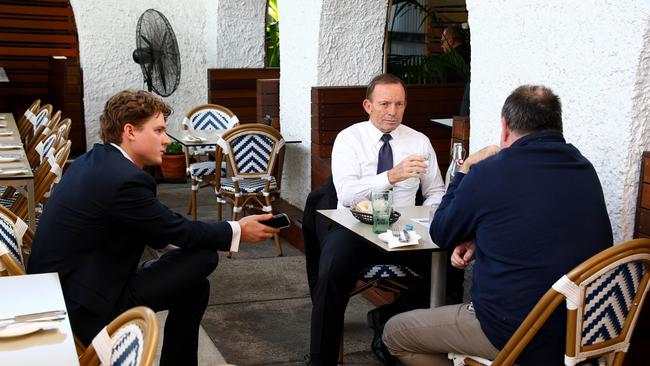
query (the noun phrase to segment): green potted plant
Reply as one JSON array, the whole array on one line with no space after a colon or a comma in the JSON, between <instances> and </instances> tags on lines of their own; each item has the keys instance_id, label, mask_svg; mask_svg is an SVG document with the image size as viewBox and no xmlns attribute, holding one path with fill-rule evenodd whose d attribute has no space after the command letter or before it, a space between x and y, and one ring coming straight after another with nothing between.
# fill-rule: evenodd
<instances>
[{"instance_id":1,"label":"green potted plant","mask_svg":"<svg viewBox=\"0 0 650 366\"><path fill-rule=\"evenodd\" d=\"M186 164L183 147L179 142L171 142L166 148L162 158L161 170L164 177L168 179L181 179L185 178L186 172Z\"/></svg>"}]
</instances>

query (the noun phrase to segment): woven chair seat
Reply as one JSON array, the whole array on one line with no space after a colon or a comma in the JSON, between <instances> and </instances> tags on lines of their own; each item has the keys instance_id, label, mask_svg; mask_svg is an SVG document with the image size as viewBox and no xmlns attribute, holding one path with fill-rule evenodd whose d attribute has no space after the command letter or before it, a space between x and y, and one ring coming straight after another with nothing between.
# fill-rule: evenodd
<instances>
[{"instance_id":1,"label":"woven chair seat","mask_svg":"<svg viewBox=\"0 0 650 366\"><path fill-rule=\"evenodd\" d=\"M240 190L240 192L245 193L251 193L262 192L267 181L266 179L258 178L253 179L241 179L238 181ZM220 181L222 190L229 192L235 193L234 182L232 178L221 178ZM269 188L271 191L277 189L277 184L274 176L270 176L271 180Z\"/></svg>"},{"instance_id":2,"label":"woven chair seat","mask_svg":"<svg viewBox=\"0 0 650 366\"><path fill-rule=\"evenodd\" d=\"M364 268L361 272L361 278L366 280L377 279L397 279L420 278L421 276L412 270L406 265L394 264L376 264Z\"/></svg>"},{"instance_id":3,"label":"woven chair seat","mask_svg":"<svg viewBox=\"0 0 650 366\"><path fill-rule=\"evenodd\" d=\"M188 167L188 172L192 179L199 180L205 176L215 175L215 171L216 169L214 161L206 161L204 162L198 162L190 164L189 169ZM226 175L226 168L223 163L221 169L222 175Z\"/></svg>"}]
</instances>

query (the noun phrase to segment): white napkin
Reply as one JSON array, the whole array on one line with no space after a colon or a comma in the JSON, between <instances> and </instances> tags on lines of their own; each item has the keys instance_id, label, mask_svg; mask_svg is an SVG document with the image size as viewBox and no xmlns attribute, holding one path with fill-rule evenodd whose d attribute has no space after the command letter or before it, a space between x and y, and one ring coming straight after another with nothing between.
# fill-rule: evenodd
<instances>
[{"instance_id":1,"label":"white napkin","mask_svg":"<svg viewBox=\"0 0 650 366\"><path fill-rule=\"evenodd\" d=\"M206 139L201 137L190 135L182 137L184 138L182 139L187 142L202 142Z\"/></svg>"},{"instance_id":2,"label":"white napkin","mask_svg":"<svg viewBox=\"0 0 650 366\"><path fill-rule=\"evenodd\" d=\"M13 135L13 131L0 131L0 136L9 136Z\"/></svg>"},{"instance_id":3,"label":"white napkin","mask_svg":"<svg viewBox=\"0 0 650 366\"><path fill-rule=\"evenodd\" d=\"M388 247L392 249L392 248L396 248L404 246L415 245L417 245L420 237L415 231L408 231L409 237L409 241L407 242L400 242L398 237L393 236L392 233L389 233L388 240Z\"/></svg>"},{"instance_id":4,"label":"white napkin","mask_svg":"<svg viewBox=\"0 0 650 366\"><path fill-rule=\"evenodd\" d=\"M22 148L22 145L20 144L9 143L1 144L0 142L0 149L13 149Z\"/></svg>"},{"instance_id":5,"label":"white napkin","mask_svg":"<svg viewBox=\"0 0 650 366\"><path fill-rule=\"evenodd\" d=\"M19 161L20 159L20 157L16 156L6 156L0 155L0 163L8 162L12 162Z\"/></svg>"},{"instance_id":6,"label":"white napkin","mask_svg":"<svg viewBox=\"0 0 650 366\"><path fill-rule=\"evenodd\" d=\"M27 169L21 168L8 168L4 169L0 169L0 175L6 176L7 175L14 175L25 174L29 172Z\"/></svg>"}]
</instances>

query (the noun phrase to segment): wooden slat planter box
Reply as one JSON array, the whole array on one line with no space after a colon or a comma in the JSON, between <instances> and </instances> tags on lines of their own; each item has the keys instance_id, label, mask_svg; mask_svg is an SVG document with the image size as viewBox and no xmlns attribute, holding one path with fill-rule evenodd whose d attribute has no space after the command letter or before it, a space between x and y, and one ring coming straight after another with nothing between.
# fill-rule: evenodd
<instances>
[{"instance_id":1,"label":"wooden slat planter box","mask_svg":"<svg viewBox=\"0 0 650 366\"><path fill-rule=\"evenodd\" d=\"M241 123L261 123L262 121L258 120L257 99L257 79L279 79L279 69L275 68L268 69L260 68L258 69L208 69L208 102L222 105L232 110L237 116Z\"/></svg>"}]
</instances>

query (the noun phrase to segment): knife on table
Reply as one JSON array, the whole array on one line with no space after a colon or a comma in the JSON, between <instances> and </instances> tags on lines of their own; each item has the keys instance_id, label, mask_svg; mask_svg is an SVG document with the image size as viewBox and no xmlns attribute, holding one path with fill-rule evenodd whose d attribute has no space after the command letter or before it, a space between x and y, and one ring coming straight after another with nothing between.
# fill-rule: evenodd
<instances>
[{"instance_id":1,"label":"knife on table","mask_svg":"<svg viewBox=\"0 0 650 366\"><path fill-rule=\"evenodd\" d=\"M66 310L56 310L54 311L50 311L35 313L17 315L13 317L3 318L0 319L0 322L8 322L6 321L20 322L34 320L44 318L58 317L62 316L66 314Z\"/></svg>"}]
</instances>

